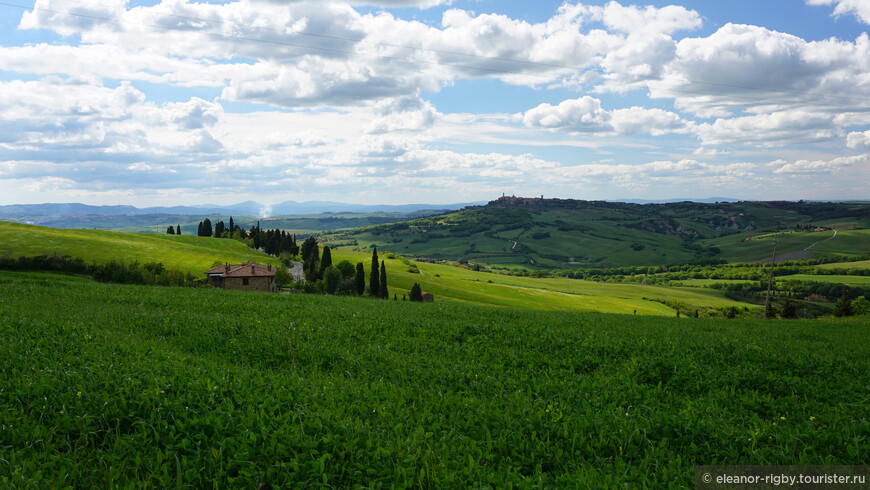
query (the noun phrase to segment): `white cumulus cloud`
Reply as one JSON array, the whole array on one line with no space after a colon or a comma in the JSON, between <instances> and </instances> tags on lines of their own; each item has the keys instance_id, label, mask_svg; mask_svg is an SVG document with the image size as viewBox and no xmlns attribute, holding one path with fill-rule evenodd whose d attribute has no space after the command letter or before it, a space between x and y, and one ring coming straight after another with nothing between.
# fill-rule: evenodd
<instances>
[{"instance_id":1,"label":"white cumulus cloud","mask_svg":"<svg viewBox=\"0 0 870 490\"><path fill-rule=\"evenodd\" d=\"M870 154L864 154L860 155L839 157L827 160L799 160L791 162L782 159L771 162L769 166L775 169L772 171L777 174L828 174L840 172L849 167L861 164L865 165L870 163Z\"/></svg>"},{"instance_id":2,"label":"white cumulus cloud","mask_svg":"<svg viewBox=\"0 0 870 490\"><path fill-rule=\"evenodd\" d=\"M851 13L863 23L870 24L870 3L865 0L807 0L807 4L812 5L836 5L833 15L837 16Z\"/></svg>"},{"instance_id":3,"label":"white cumulus cloud","mask_svg":"<svg viewBox=\"0 0 870 490\"><path fill-rule=\"evenodd\" d=\"M631 134L650 134L656 136L671 133L685 131L689 123L674 113L656 108L650 109L637 106L609 111L602 108L600 100L589 96L584 96L577 99L568 99L555 106L547 103L542 104L524 113L522 119L525 126L531 128L541 128L578 133Z\"/></svg>"},{"instance_id":4,"label":"white cumulus cloud","mask_svg":"<svg viewBox=\"0 0 870 490\"><path fill-rule=\"evenodd\" d=\"M847 135L847 147L851 149L870 149L870 130L863 132L852 132Z\"/></svg>"}]
</instances>

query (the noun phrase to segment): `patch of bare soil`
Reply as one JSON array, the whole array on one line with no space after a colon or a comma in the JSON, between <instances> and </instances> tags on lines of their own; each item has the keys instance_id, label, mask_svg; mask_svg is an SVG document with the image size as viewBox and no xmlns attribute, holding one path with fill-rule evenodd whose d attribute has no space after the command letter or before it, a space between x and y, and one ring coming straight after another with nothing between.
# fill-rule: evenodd
<instances>
[{"instance_id":1,"label":"patch of bare soil","mask_svg":"<svg viewBox=\"0 0 870 490\"><path fill-rule=\"evenodd\" d=\"M789 252L777 255L775 262L778 263L789 261L798 260L810 260L814 258L809 252L803 251L798 251L796 252ZM766 259L764 260L758 261L758 263L770 263L770 259Z\"/></svg>"}]
</instances>

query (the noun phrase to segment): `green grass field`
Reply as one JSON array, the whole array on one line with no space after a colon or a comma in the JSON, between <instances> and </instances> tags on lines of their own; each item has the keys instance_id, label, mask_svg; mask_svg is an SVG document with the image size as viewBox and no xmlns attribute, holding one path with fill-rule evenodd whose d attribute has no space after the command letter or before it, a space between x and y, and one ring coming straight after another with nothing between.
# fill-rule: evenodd
<instances>
[{"instance_id":1,"label":"green grass field","mask_svg":"<svg viewBox=\"0 0 870 490\"><path fill-rule=\"evenodd\" d=\"M425 488L590 487L672 488L692 486L695 464L812 465L864 465L870 456L870 423L865 412L870 400L870 325L860 319L799 321L684 319L488 308L458 303L419 304L343 297L261 294L202 289L111 285L26 274L0 275L0 379L0 486L11 488L173 487L178 488L421 487Z\"/></svg>"},{"instance_id":2,"label":"green grass field","mask_svg":"<svg viewBox=\"0 0 870 490\"><path fill-rule=\"evenodd\" d=\"M870 253L870 229L860 229L858 230L845 230L839 231L836 237L830 240L820 243L809 251L816 257L837 256L850 256Z\"/></svg>"},{"instance_id":3,"label":"green grass field","mask_svg":"<svg viewBox=\"0 0 870 490\"><path fill-rule=\"evenodd\" d=\"M854 285L870 285L870 276L844 275L825 275L803 274L794 274L796 275L780 276L775 279L782 281L794 280L803 281L828 282L841 284Z\"/></svg>"},{"instance_id":4,"label":"green grass field","mask_svg":"<svg viewBox=\"0 0 870 490\"><path fill-rule=\"evenodd\" d=\"M616 313L631 313L659 315L675 315L675 310L650 299L659 299L683 302L701 308L713 308L731 306L757 308L757 306L728 299L720 291L628 284L613 284L561 278L532 278L477 272L447 265L423 263L415 263L421 273L410 273L407 266L397 259L385 259L388 275L388 286L391 292L401 296L409 291L414 282L419 283L424 291L433 293L437 299L456 300L480 304L548 310L592 311ZM333 252L333 261L348 260L353 263L362 262L368 272L371 254L340 249Z\"/></svg>"},{"instance_id":5,"label":"green grass field","mask_svg":"<svg viewBox=\"0 0 870 490\"><path fill-rule=\"evenodd\" d=\"M777 255L793 252L800 252L814 243L832 236L834 231L806 232L787 231L776 233L744 233L703 241L709 245L713 245L721 249L721 257L730 263L741 262L756 262L770 259L773 252L772 240L777 240ZM815 247L808 252L815 253Z\"/></svg>"},{"instance_id":6,"label":"green grass field","mask_svg":"<svg viewBox=\"0 0 870 490\"><path fill-rule=\"evenodd\" d=\"M717 291L623 284L609 284L576 280L526 278L471 271L447 265L418 263L420 274L408 273L408 266L397 259L386 259L389 290L400 297L409 291L414 282L420 283L423 289L442 299L500 306L547 310L592 311L662 315L673 315L676 311L652 299L680 301L701 308L713 308L727 306L756 307L727 299ZM216 262L240 263L250 259L252 250L235 240L187 236L140 234L94 230L64 230L0 222L0 253L8 252L11 256L59 253L98 262L117 260L148 262L161 261L168 268L191 272L199 277ZM368 273L370 266L370 254L339 249L333 252L333 263L348 259L354 264L361 261ZM255 262L279 264L277 260L255 253Z\"/></svg>"},{"instance_id":7,"label":"green grass field","mask_svg":"<svg viewBox=\"0 0 870 490\"><path fill-rule=\"evenodd\" d=\"M216 262L242 263L251 259L252 253L256 262L278 265L279 261L265 256L234 240L209 238L186 235L144 234L97 230L74 230L50 228L0 221L0 254L7 253L13 257L55 253L84 259L88 263L93 262L102 263L114 260L149 262L161 262L169 269L174 269L200 276Z\"/></svg>"},{"instance_id":8,"label":"green grass field","mask_svg":"<svg viewBox=\"0 0 870 490\"><path fill-rule=\"evenodd\" d=\"M865 260L863 261L847 262L831 263L818 265L817 267L821 269L845 269L849 270L856 269L870 269L870 260Z\"/></svg>"},{"instance_id":9,"label":"green grass field","mask_svg":"<svg viewBox=\"0 0 870 490\"><path fill-rule=\"evenodd\" d=\"M854 256L870 253L870 230L862 229L860 230L838 230L836 238L833 231L814 231L798 232L792 231L765 233L746 233L708 240L704 240L703 243L719 247L722 252L721 256L729 262L755 262L770 259L773 251L772 241L777 240L777 256L792 252L800 252L811 246L806 252L815 258L843 256Z\"/></svg>"}]
</instances>

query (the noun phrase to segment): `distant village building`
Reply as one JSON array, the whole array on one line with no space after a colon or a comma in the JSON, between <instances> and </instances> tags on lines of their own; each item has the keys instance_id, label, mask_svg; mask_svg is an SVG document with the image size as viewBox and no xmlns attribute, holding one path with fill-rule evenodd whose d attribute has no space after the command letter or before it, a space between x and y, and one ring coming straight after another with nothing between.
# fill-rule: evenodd
<instances>
[{"instance_id":1,"label":"distant village building","mask_svg":"<svg viewBox=\"0 0 870 490\"><path fill-rule=\"evenodd\" d=\"M263 265L249 262L241 264L227 264L210 269L206 273L210 285L224 289L234 290L273 292L277 291L275 280L276 269L270 265Z\"/></svg>"}]
</instances>

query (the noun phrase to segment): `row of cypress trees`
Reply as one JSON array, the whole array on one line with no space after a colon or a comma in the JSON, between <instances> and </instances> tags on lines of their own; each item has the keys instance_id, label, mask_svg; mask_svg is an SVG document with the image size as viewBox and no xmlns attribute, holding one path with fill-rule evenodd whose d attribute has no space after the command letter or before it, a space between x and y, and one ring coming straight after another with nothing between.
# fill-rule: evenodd
<instances>
[{"instance_id":1,"label":"row of cypress trees","mask_svg":"<svg viewBox=\"0 0 870 490\"><path fill-rule=\"evenodd\" d=\"M333 282L329 275L332 264L331 249L325 245L321 254L317 241L312 237L308 237L301 245L300 250L303 261L303 271L306 281L313 283L323 279L330 283ZM369 282L369 292L372 297L384 299L388 299L389 295L386 270L384 261L379 261L376 246L373 250ZM357 263L355 268L354 285L354 291L358 296L365 293L365 271L362 263Z\"/></svg>"}]
</instances>

